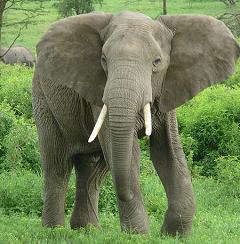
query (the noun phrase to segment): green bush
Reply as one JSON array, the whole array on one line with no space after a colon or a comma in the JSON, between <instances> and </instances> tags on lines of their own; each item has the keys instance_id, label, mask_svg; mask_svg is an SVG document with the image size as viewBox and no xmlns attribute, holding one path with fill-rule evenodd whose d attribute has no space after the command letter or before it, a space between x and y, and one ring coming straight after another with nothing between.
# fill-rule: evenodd
<instances>
[{"instance_id":1,"label":"green bush","mask_svg":"<svg viewBox=\"0 0 240 244\"><path fill-rule=\"evenodd\" d=\"M5 103L0 103L0 164L1 166L2 158L5 153L5 149L3 141L6 135L9 133L12 126L16 119L14 113L9 105Z\"/></svg>"},{"instance_id":2,"label":"green bush","mask_svg":"<svg viewBox=\"0 0 240 244\"><path fill-rule=\"evenodd\" d=\"M4 149L5 147L5 152L4 159L2 163L2 167L6 170L23 169L30 170L40 174L41 171L40 156L39 152L38 139L35 125L29 121L28 121L23 118L18 118L15 122L11 128L10 132L6 136L3 141Z\"/></svg>"},{"instance_id":3,"label":"green bush","mask_svg":"<svg viewBox=\"0 0 240 244\"><path fill-rule=\"evenodd\" d=\"M20 171L16 172L8 172L0 174L0 207L6 215L15 212L28 214L35 213L39 215L41 212L42 207L41 186L42 186L41 181L41 177L37 176L37 175L30 172L24 171Z\"/></svg>"},{"instance_id":4,"label":"green bush","mask_svg":"<svg viewBox=\"0 0 240 244\"><path fill-rule=\"evenodd\" d=\"M99 206L99 210L102 212L111 213L115 215L119 214L118 213L118 209L117 205L116 194L114 189L112 177L111 177L110 173L109 173L104 180L104 181L101 187L100 193Z\"/></svg>"},{"instance_id":5,"label":"green bush","mask_svg":"<svg viewBox=\"0 0 240 244\"><path fill-rule=\"evenodd\" d=\"M43 180L41 176L26 170L16 170L18 171L5 172L0 174L0 210L5 214L10 214L14 213L33 214L41 215L43 203L42 200L42 184ZM143 195L146 196L146 208L149 213L158 215L163 213L166 208L166 200L165 195L158 178L156 175L150 176L143 173L141 176L141 187L143 191ZM99 205L99 212L104 213L118 215L118 210L115 191L114 191L112 179L109 173L106 178L101 187ZM72 212L75 198L75 176L73 172L69 183L66 200L66 213L70 214Z\"/></svg>"},{"instance_id":6,"label":"green bush","mask_svg":"<svg viewBox=\"0 0 240 244\"><path fill-rule=\"evenodd\" d=\"M221 156L235 156L240 155L240 87L236 86L231 88L224 85L220 85L205 90L185 105L179 108L177 112L178 119L180 130L182 137L183 146L188 158L190 157L192 166L197 166L200 170L200 174L207 176L216 176L216 163L215 159Z\"/></svg>"},{"instance_id":7,"label":"green bush","mask_svg":"<svg viewBox=\"0 0 240 244\"><path fill-rule=\"evenodd\" d=\"M5 172L0 175L0 209L6 214L11 214L14 212L19 213L30 214L34 214L41 215L43 205L42 196L42 184L43 180L41 176L25 170L17 170L19 171ZM69 183L68 192L66 199L66 212L72 210L75 194L75 179L76 178L72 177Z\"/></svg>"},{"instance_id":8,"label":"green bush","mask_svg":"<svg viewBox=\"0 0 240 244\"><path fill-rule=\"evenodd\" d=\"M237 85L240 86L240 61L238 61L238 63L236 67L236 71L230 78L225 81L224 82L225 85L230 87L233 88Z\"/></svg>"},{"instance_id":9,"label":"green bush","mask_svg":"<svg viewBox=\"0 0 240 244\"><path fill-rule=\"evenodd\" d=\"M99 4L101 7L103 0L87 0L83 1L79 0L59 0L52 5L57 8L60 16L65 17L69 16L82 14L87 13L94 11L94 4Z\"/></svg>"},{"instance_id":10,"label":"green bush","mask_svg":"<svg viewBox=\"0 0 240 244\"><path fill-rule=\"evenodd\" d=\"M36 128L32 121L21 117L16 117L14 113L11 109L10 105L4 103L0 103L0 172L21 169L25 169L32 170L39 173L41 170L40 164L40 160L37 135Z\"/></svg>"},{"instance_id":11,"label":"green bush","mask_svg":"<svg viewBox=\"0 0 240 244\"><path fill-rule=\"evenodd\" d=\"M31 118L32 116L31 90L31 85L33 70L19 65L9 66L11 65L4 65L0 63L0 103L4 102L9 104L12 108L16 115L23 116L26 118Z\"/></svg>"},{"instance_id":12,"label":"green bush","mask_svg":"<svg viewBox=\"0 0 240 244\"><path fill-rule=\"evenodd\" d=\"M40 165L38 143L36 129L32 117L31 90L32 70L19 65L9 66L11 65L4 65L0 63L0 141L0 172L14 170L22 168L35 171L33 172L40 172Z\"/></svg>"},{"instance_id":13,"label":"green bush","mask_svg":"<svg viewBox=\"0 0 240 244\"><path fill-rule=\"evenodd\" d=\"M40 215L42 211L43 202L42 201L42 184L43 180L41 176L26 170L21 170L17 169L19 170L9 172L5 172L0 174L0 209L6 214L10 214L14 212L19 213L30 214L34 213ZM113 189L111 176L109 174L101 187L100 199L99 204L99 211L102 212L117 214L118 212L116 201L116 197L115 193ZM75 196L75 177L74 173L73 173L69 183L68 188L66 199L66 212L71 213L73 208Z\"/></svg>"},{"instance_id":14,"label":"green bush","mask_svg":"<svg viewBox=\"0 0 240 244\"><path fill-rule=\"evenodd\" d=\"M240 157L232 156L224 156L226 157L221 157L217 159L216 158L216 163L217 167L216 168L217 178L220 183L222 183L224 193L229 194L236 197L240 197Z\"/></svg>"}]
</instances>

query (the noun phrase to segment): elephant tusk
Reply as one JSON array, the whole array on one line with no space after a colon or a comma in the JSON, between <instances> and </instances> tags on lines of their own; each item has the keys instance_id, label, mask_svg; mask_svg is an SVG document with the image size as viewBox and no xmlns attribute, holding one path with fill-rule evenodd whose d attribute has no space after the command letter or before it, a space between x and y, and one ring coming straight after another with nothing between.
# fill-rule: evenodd
<instances>
[{"instance_id":1,"label":"elephant tusk","mask_svg":"<svg viewBox=\"0 0 240 244\"><path fill-rule=\"evenodd\" d=\"M91 143L97 136L101 128L107 113L107 107L104 103L104 105L101 111L97 121L91 134L88 140L89 143Z\"/></svg>"},{"instance_id":2,"label":"elephant tusk","mask_svg":"<svg viewBox=\"0 0 240 244\"><path fill-rule=\"evenodd\" d=\"M150 103L147 103L144 107L143 112L144 110L144 114L145 130L145 134L148 136L150 136L152 132L152 127L151 114Z\"/></svg>"}]
</instances>

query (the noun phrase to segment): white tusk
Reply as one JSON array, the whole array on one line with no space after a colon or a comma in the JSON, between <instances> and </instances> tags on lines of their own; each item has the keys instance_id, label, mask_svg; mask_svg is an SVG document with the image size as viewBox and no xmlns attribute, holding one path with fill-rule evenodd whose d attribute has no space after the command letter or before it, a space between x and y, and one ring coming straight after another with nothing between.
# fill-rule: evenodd
<instances>
[{"instance_id":1,"label":"white tusk","mask_svg":"<svg viewBox=\"0 0 240 244\"><path fill-rule=\"evenodd\" d=\"M144 114L145 130L145 134L148 136L150 136L152 132L152 127L151 114L150 103L147 103L144 107Z\"/></svg>"},{"instance_id":2,"label":"white tusk","mask_svg":"<svg viewBox=\"0 0 240 244\"><path fill-rule=\"evenodd\" d=\"M101 111L97 121L91 134L88 140L89 143L91 143L97 136L100 130L106 116L107 112L107 107L104 103L104 105Z\"/></svg>"}]
</instances>

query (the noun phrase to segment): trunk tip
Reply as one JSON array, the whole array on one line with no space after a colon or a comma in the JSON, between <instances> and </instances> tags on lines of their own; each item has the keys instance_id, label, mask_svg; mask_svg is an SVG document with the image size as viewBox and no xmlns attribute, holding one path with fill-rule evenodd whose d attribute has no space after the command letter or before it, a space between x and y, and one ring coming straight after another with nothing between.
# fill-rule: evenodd
<instances>
[{"instance_id":1,"label":"trunk tip","mask_svg":"<svg viewBox=\"0 0 240 244\"><path fill-rule=\"evenodd\" d=\"M146 128L145 132L146 136L150 136L152 132L151 128Z\"/></svg>"}]
</instances>

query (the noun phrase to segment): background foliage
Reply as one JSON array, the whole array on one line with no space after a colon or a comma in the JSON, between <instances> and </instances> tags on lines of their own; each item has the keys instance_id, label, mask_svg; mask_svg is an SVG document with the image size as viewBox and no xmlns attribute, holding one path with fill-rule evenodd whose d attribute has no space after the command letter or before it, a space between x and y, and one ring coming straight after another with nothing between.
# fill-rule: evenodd
<instances>
[{"instance_id":1,"label":"background foliage","mask_svg":"<svg viewBox=\"0 0 240 244\"><path fill-rule=\"evenodd\" d=\"M101 7L103 0L84 0L86 1L80 0L59 0L59 1L52 5L56 7L60 16L64 17L81 14L88 13L92 11L94 11L94 4L98 3Z\"/></svg>"},{"instance_id":2,"label":"background foliage","mask_svg":"<svg viewBox=\"0 0 240 244\"><path fill-rule=\"evenodd\" d=\"M217 159L222 156L236 156L240 155L240 86L230 87L223 85L219 85L206 90L185 105L178 109L178 120L185 150L192 170L196 169L195 166L197 166L200 174L206 176L217 176L216 171Z\"/></svg>"}]
</instances>

